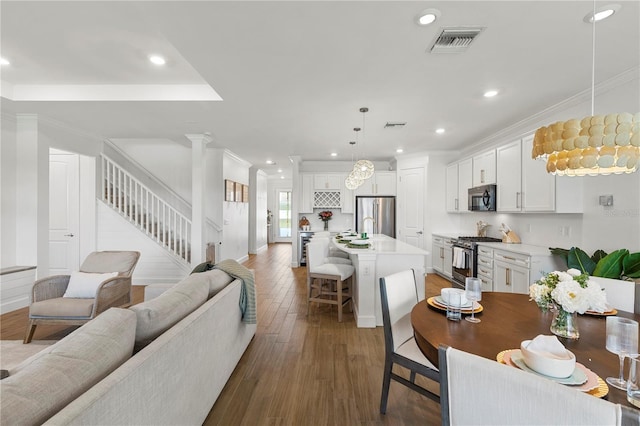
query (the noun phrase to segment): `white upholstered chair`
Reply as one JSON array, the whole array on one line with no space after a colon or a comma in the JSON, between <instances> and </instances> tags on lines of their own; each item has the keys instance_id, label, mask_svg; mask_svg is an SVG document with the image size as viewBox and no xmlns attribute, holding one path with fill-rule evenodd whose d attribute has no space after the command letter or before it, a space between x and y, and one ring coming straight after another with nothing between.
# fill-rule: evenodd
<instances>
[{"instance_id":1,"label":"white upholstered chair","mask_svg":"<svg viewBox=\"0 0 640 426\"><path fill-rule=\"evenodd\" d=\"M449 347L441 346L439 350L440 386L442 425L524 425L605 425L638 424L638 411L600 399L527 372L481 357Z\"/></svg>"},{"instance_id":2,"label":"white upholstered chair","mask_svg":"<svg viewBox=\"0 0 640 426\"><path fill-rule=\"evenodd\" d=\"M428 378L435 382L439 382L439 371L424 355L419 348L415 340L410 318L412 309L418 302L418 296L415 277L413 270L407 270L380 278L381 301L385 342L385 359L380 408L382 414L386 413L387 403L390 385L392 379L437 402L439 401L438 395L415 383L416 373ZM393 372L393 364L397 364L411 371L409 380Z\"/></svg>"},{"instance_id":3,"label":"white upholstered chair","mask_svg":"<svg viewBox=\"0 0 640 426\"><path fill-rule=\"evenodd\" d=\"M628 312L640 313L640 284L633 281L627 281L597 277L592 276L588 279L597 283L606 291L608 305L616 309Z\"/></svg>"},{"instance_id":4,"label":"white upholstered chair","mask_svg":"<svg viewBox=\"0 0 640 426\"><path fill-rule=\"evenodd\" d=\"M68 291L72 275L59 275L47 277L36 281L32 289L32 301L29 311L29 324L25 334L24 343L29 343L32 339L37 325L45 323L50 324L79 325L86 323L110 307L119 307L126 306L131 303L131 276L141 254L136 251L103 251L90 253L80 267L80 274L74 274L74 282L82 283L82 279L90 280L91 274L102 274L115 273L115 276L108 278L101 282L95 283L98 287L88 295L74 295Z\"/></svg>"},{"instance_id":5,"label":"white upholstered chair","mask_svg":"<svg viewBox=\"0 0 640 426\"><path fill-rule=\"evenodd\" d=\"M335 263L346 263L351 264L351 261L349 259L349 254L337 248L331 246L330 242L329 244L328 255L331 258L341 258L349 260L348 262L339 261ZM309 241L315 241L326 240L329 242L331 238L330 235L323 235L325 234L319 236L314 234ZM322 231L325 232L328 234L328 231Z\"/></svg>"},{"instance_id":6,"label":"white upholstered chair","mask_svg":"<svg viewBox=\"0 0 640 426\"><path fill-rule=\"evenodd\" d=\"M342 322L343 307L351 302L351 285L354 268L351 264L341 263L327 263L328 253L329 241L325 239L317 239L319 240L307 242L307 288L308 292L307 303L307 315L309 314L310 304L313 302L337 305L338 309L338 321Z\"/></svg>"}]
</instances>

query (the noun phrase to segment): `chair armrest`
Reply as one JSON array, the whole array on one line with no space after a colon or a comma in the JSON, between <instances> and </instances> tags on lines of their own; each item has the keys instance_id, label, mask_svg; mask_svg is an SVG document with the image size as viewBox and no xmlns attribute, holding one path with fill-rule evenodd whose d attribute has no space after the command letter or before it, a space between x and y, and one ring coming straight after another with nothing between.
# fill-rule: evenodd
<instances>
[{"instance_id":1,"label":"chair armrest","mask_svg":"<svg viewBox=\"0 0 640 426\"><path fill-rule=\"evenodd\" d=\"M124 297L127 301L118 305L130 302L131 284L131 277L125 276L116 276L118 277L111 278L101 283L96 292L96 302L94 306L94 311L96 315L113 306L113 302L121 301Z\"/></svg>"},{"instance_id":2,"label":"chair armrest","mask_svg":"<svg viewBox=\"0 0 640 426\"><path fill-rule=\"evenodd\" d=\"M32 288L32 303L44 300L61 297L63 296L67 288L70 279L70 275L58 275L54 276L46 277L36 281L35 282Z\"/></svg>"}]
</instances>

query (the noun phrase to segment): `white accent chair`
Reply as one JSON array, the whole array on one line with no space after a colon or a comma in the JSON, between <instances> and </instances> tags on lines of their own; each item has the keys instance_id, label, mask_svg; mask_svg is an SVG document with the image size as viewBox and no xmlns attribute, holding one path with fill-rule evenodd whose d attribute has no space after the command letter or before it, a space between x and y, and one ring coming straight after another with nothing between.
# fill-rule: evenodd
<instances>
[{"instance_id":1,"label":"white accent chair","mask_svg":"<svg viewBox=\"0 0 640 426\"><path fill-rule=\"evenodd\" d=\"M416 373L432 380L437 383L440 377L438 369L422 353L415 340L410 318L412 309L418 302L418 295L414 271L411 269L380 278L380 287L385 345L385 360L380 409L381 414L386 414L387 403L391 379L396 381L425 396L437 402L440 400L439 396L427 389L415 383ZM409 380L393 372L393 364L397 364L411 371Z\"/></svg>"},{"instance_id":2,"label":"white accent chair","mask_svg":"<svg viewBox=\"0 0 640 426\"><path fill-rule=\"evenodd\" d=\"M607 297L607 301L609 305L616 309L628 312L640 313L640 284L633 281L627 281L591 276L588 280L598 283L601 288L605 290Z\"/></svg>"},{"instance_id":3,"label":"white accent chair","mask_svg":"<svg viewBox=\"0 0 640 426\"><path fill-rule=\"evenodd\" d=\"M326 260L328 256L329 240L321 239L314 241L310 241L307 245L307 288L308 292L307 311L308 316L311 302L324 303L338 306L338 321L342 322L343 307L352 301L351 285L354 268L351 264L339 263L327 263Z\"/></svg>"},{"instance_id":4,"label":"white accent chair","mask_svg":"<svg viewBox=\"0 0 640 426\"><path fill-rule=\"evenodd\" d=\"M454 425L581 425L604 425L639 424L638 411L603 400L527 372L481 357L449 347L441 346L439 352L441 413L443 426Z\"/></svg>"},{"instance_id":5,"label":"white accent chair","mask_svg":"<svg viewBox=\"0 0 640 426\"><path fill-rule=\"evenodd\" d=\"M89 273L119 273L114 277L100 283L93 298L63 297L70 282L71 275L59 275L47 277L36 281L32 289L32 302L29 309L29 322L23 343L31 343L37 324L44 324L82 325L94 318L99 314L111 307L127 307L131 302L131 290L132 282L131 277L139 258L140 253L136 251L103 251L90 253L80 267L80 272Z\"/></svg>"}]
</instances>

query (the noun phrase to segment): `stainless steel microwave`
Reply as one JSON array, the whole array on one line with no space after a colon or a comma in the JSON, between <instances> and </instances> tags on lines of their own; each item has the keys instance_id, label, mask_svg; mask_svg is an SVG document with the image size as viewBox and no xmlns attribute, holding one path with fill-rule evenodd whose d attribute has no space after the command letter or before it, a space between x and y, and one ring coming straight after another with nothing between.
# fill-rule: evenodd
<instances>
[{"instance_id":1,"label":"stainless steel microwave","mask_svg":"<svg viewBox=\"0 0 640 426\"><path fill-rule=\"evenodd\" d=\"M470 188L468 190L468 211L496 211L496 187L495 183L490 185L486 185Z\"/></svg>"}]
</instances>

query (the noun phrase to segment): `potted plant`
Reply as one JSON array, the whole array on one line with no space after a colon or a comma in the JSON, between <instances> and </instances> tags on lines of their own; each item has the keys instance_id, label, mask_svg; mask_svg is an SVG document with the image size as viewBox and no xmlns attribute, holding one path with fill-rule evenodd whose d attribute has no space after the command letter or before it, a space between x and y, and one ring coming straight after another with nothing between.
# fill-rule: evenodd
<instances>
[{"instance_id":1,"label":"potted plant","mask_svg":"<svg viewBox=\"0 0 640 426\"><path fill-rule=\"evenodd\" d=\"M635 253L631 253L626 249L620 249L607 254L602 250L596 250L591 257L584 251L577 247L572 247L571 249L555 248L549 248L552 254L560 256L564 258L567 264L568 268L574 268L582 272L595 277L624 280L630 281L640 279L640 252Z\"/></svg>"}]
</instances>

